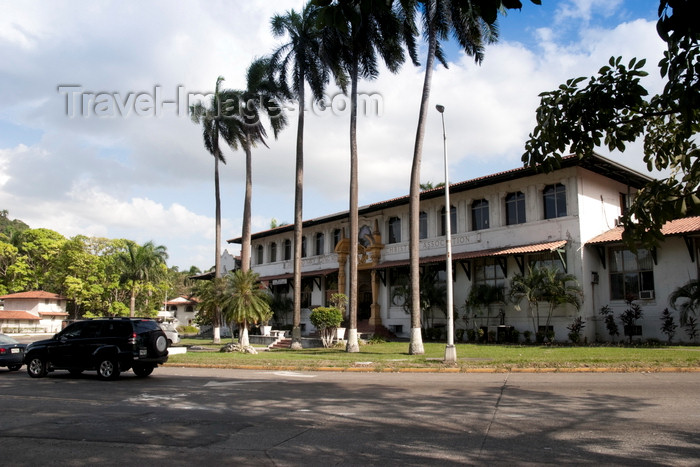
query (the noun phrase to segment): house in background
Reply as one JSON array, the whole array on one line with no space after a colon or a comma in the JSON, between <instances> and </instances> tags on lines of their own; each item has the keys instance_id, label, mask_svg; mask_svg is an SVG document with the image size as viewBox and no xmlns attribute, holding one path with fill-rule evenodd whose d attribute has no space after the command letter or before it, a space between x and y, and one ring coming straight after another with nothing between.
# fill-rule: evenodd
<instances>
[{"instance_id":1,"label":"house in background","mask_svg":"<svg viewBox=\"0 0 700 467\"><path fill-rule=\"evenodd\" d=\"M172 300L165 302L165 311L160 313L159 317L164 318L166 321L171 322L175 325L194 325L194 321L198 310L198 300L193 297L180 296Z\"/></svg>"},{"instance_id":2,"label":"house in background","mask_svg":"<svg viewBox=\"0 0 700 467\"><path fill-rule=\"evenodd\" d=\"M28 291L0 296L4 303L4 307L0 312L0 332L4 333L19 332L32 332L55 333L62 329L64 320L69 316L66 310L67 298L60 295L44 291Z\"/></svg>"}]
</instances>

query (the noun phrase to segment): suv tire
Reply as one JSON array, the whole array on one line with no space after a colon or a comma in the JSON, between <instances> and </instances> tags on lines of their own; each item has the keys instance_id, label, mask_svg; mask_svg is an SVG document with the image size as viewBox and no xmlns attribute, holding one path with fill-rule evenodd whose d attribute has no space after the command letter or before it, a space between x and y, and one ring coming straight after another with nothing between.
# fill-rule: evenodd
<instances>
[{"instance_id":1,"label":"suv tire","mask_svg":"<svg viewBox=\"0 0 700 467\"><path fill-rule=\"evenodd\" d=\"M135 365L133 368L133 372L139 377L147 377L153 372L154 368L152 365Z\"/></svg>"},{"instance_id":2,"label":"suv tire","mask_svg":"<svg viewBox=\"0 0 700 467\"><path fill-rule=\"evenodd\" d=\"M116 379L120 373L118 361L116 359L109 357L103 357L98 360L97 372L99 379L107 380Z\"/></svg>"},{"instance_id":3,"label":"suv tire","mask_svg":"<svg viewBox=\"0 0 700 467\"><path fill-rule=\"evenodd\" d=\"M47 362L40 357L36 356L30 358L27 362L27 371L30 377L35 378L40 378L46 376L48 370L47 367Z\"/></svg>"},{"instance_id":4,"label":"suv tire","mask_svg":"<svg viewBox=\"0 0 700 467\"><path fill-rule=\"evenodd\" d=\"M163 354L167 349L168 345L168 341L164 335L158 335L155 340L155 347L159 354Z\"/></svg>"}]
</instances>

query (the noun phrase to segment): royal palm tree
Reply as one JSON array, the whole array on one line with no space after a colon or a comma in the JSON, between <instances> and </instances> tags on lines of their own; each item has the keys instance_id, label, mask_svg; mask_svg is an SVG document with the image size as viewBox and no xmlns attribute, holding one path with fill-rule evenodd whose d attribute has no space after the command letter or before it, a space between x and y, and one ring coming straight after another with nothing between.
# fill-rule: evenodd
<instances>
[{"instance_id":1,"label":"royal palm tree","mask_svg":"<svg viewBox=\"0 0 700 467\"><path fill-rule=\"evenodd\" d=\"M680 313L680 322L682 326L686 326L689 322L689 318L694 318L698 310L700 310L700 281L696 280L692 280L684 285L675 289L669 297L669 302L674 310L678 310Z\"/></svg>"},{"instance_id":2,"label":"royal palm tree","mask_svg":"<svg viewBox=\"0 0 700 467\"><path fill-rule=\"evenodd\" d=\"M373 79L379 75L378 59L380 56L391 73L397 72L404 60L404 53L400 39L401 23L392 6L393 1L381 0L314 0L314 4L322 5L319 14L319 25L324 29L324 55L332 63L339 63L350 78L350 183L349 206L349 311L350 322L347 337L347 352L359 352L359 345L357 335L358 273L358 237L359 233L358 198L357 110L357 94L358 78Z\"/></svg>"},{"instance_id":3,"label":"royal palm tree","mask_svg":"<svg viewBox=\"0 0 700 467\"><path fill-rule=\"evenodd\" d=\"M201 102L190 106L190 115L193 123L202 125L202 134L205 147L214 158L215 218L215 257L214 278L221 277L221 207L219 173L219 162L226 164L226 160L220 145L221 138L228 145L234 144L234 133L231 126L231 120L226 118L223 112L226 98L230 97L230 91L223 91L220 87L225 78L218 76L216 83L215 90L208 107ZM220 312L214 311L214 321L213 339L214 343L220 343Z\"/></svg>"},{"instance_id":4,"label":"royal palm tree","mask_svg":"<svg viewBox=\"0 0 700 467\"><path fill-rule=\"evenodd\" d=\"M416 45L414 37L416 33L415 16L416 12L420 12L422 19L422 32L427 45L424 79L413 155L409 195L409 240L410 274L413 297L411 315L411 330L409 346L409 354L423 354L424 350L420 330L420 310L417 300L420 294L419 239L420 194L421 190L420 177L423 144L435 58L447 68L447 62L441 47L441 41L447 40L451 33L467 55L474 57L475 62L480 64L483 59L484 44L495 41L497 36L495 21L489 23L482 18L482 8L476 8L472 1L431 0L427 1L411 0L402 0L398 2L404 23L404 38L412 58L416 61Z\"/></svg>"},{"instance_id":5,"label":"royal palm tree","mask_svg":"<svg viewBox=\"0 0 700 467\"><path fill-rule=\"evenodd\" d=\"M251 270L244 271L239 269L227 275L228 287L228 298L224 307L224 315L228 322L239 324L239 342L241 346L249 346L248 329L248 324L262 321L270 312L269 295L266 290L261 287L258 274Z\"/></svg>"},{"instance_id":6,"label":"royal palm tree","mask_svg":"<svg viewBox=\"0 0 700 467\"><path fill-rule=\"evenodd\" d=\"M227 120L233 135L230 145L235 151L239 146L245 151L245 190L242 229L241 256L241 268L246 272L250 267L252 178L252 149L260 143L267 147L266 139L267 133L261 121L262 114L266 115L275 138L286 124L286 118L282 110L282 94L277 84L272 77L270 57L256 58L247 69L247 88L242 91L230 91L226 94L227 100Z\"/></svg>"},{"instance_id":7,"label":"royal palm tree","mask_svg":"<svg viewBox=\"0 0 700 467\"><path fill-rule=\"evenodd\" d=\"M288 41L278 47L271 56L271 68L277 76L280 88L285 95L297 102L298 115L297 124L294 217L293 305L292 349L301 349L301 334L300 330L301 312L301 254L303 207L303 183L305 95L305 85L308 84L314 99L321 99L330 76L329 67L321 58L320 52L322 48L321 35L317 25L318 8L308 3L299 14L293 9L282 15L276 15L270 20L274 37L288 37Z\"/></svg>"},{"instance_id":8,"label":"royal palm tree","mask_svg":"<svg viewBox=\"0 0 700 467\"><path fill-rule=\"evenodd\" d=\"M168 256L166 247L161 245L156 246L151 240L141 245L128 240L125 251L119 253L117 261L121 270L120 278L120 282L128 287L130 292L130 317L135 316L135 307L136 297L140 288L157 276L161 267L165 265Z\"/></svg>"}]
</instances>

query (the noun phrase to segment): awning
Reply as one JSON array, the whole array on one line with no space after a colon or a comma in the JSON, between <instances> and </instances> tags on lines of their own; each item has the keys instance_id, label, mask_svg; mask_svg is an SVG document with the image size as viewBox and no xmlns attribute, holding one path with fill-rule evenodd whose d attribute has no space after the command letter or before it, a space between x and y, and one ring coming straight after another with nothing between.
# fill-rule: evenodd
<instances>
[{"instance_id":1,"label":"awning","mask_svg":"<svg viewBox=\"0 0 700 467\"><path fill-rule=\"evenodd\" d=\"M686 218L678 219L665 223L660 232L665 236L695 234L700 233L700 216L695 216ZM623 227L617 227L593 238L585 243L589 245L618 242L622 242Z\"/></svg>"},{"instance_id":2,"label":"awning","mask_svg":"<svg viewBox=\"0 0 700 467\"><path fill-rule=\"evenodd\" d=\"M319 270L304 271L300 272L302 277L324 277L328 275L339 271L337 267L335 268L331 268ZM267 282L275 280L286 279L290 279L294 277L293 273L286 273L282 274L267 276L261 276L259 281L265 281Z\"/></svg>"},{"instance_id":3,"label":"awning","mask_svg":"<svg viewBox=\"0 0 700 467\"><path fill-rule=\"evenodd\" d=\"M466 260L470 259L501 256L518 255L550 251L555 251L565 246L567 242L566 240L558 240L560 241L504 247L457 253L453 253L452 257L454 261ZM375 269L380 269L410 265L410 259L403 260L389 261L381 263L375 266ZM425 257L420 258L419 264L427 264L440 263L446 261L446 254L441 255Z\"/></svg>"}]
</instances>

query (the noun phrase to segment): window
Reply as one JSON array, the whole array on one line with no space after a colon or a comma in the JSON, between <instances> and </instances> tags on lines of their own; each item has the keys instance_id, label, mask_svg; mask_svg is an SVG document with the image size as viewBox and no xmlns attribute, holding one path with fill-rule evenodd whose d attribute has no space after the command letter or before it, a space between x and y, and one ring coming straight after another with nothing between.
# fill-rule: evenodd
<instances>
[{"instance_id":1,"label":"window","mask_svg":"<svg viewBox=\"0 0 700 467\"><path fill-rule=\"evenodd\" d=\"M334 229L333 234L333 247L335 250L335 248L341 240L341 229Z\"/></svg>"},{"instance_id":2,"label":"window","mask_svg":"<svg viewBox=\"0 0 700 467\"><path fill-rule=\"evenodd\" d=\"M263 264L263 247L262 245L258 245L256 251L257 249L256 262L258 264Z\"/></svg>"},{"instance_id":3,"label":"window","mask_svg":"<svg viewBox=\"0 0 700 467\"><path fill-rule=\"evenodd\" d=\"M397 243L401 242L401 219L398 217L391 217L388 222L388 228L389 232L388 239L388 243Z\"/></svg>"},{"instance_id":4,"label":"window","mask_svg":"<svg viewBox=\"0 0 700 467\"><path fill-rule=\"evenodd\" d=\"M563 251L561 255L556 251L551 252L546 252L530 255L528 257L528 264L531 269L540 268L553 268L564 273L566 272L566 256Z\"/></svg>"},{"instance_id":5,"label":"window","mask_svg":"<svg viewBox=\"0 0 700 467\"><path fill-rule=\"evenodd\" d=\"M456 231L457 215L455 206L451 206L450 211L450 230L453 235ZM445 222L446 214L446 210L444 206L441 211L441 234L442 236L446 235L446 220Z\"/></svg>"},{"instance_id":6,"label":"window","mask_svg":"<svg viewBox=\"0 0 700 467\"><path fill-rule=\"evenodd\" d=\"M505 287L505 274L501 265L497 262L495 258L488 258L479 258L475 260L473 265L474 271L474 285L481 284L485 284L497 287Z\"/></svg>"},{"instance_id":7,"label":"window","mask_svg":"<svg viewBox=\"0 0 700 467\"><path fill-rule=\"evenodd\" d=\"M389 268L389 279L391 295L391 306L405 306L408 295L410 292L410 271L408 267Z\"/></svg>"},{"instance_id":8,"label":"window","mask_svg":"<svg viewBox=\"0 0 700 467\"><path fill-rule=\"evenodd\" d=\"M628 197L625 193L621 193L619 194L620 204L620 209L621 215L625 215L627 213L629 206Z\"/></svg>"},{"instance_id":9,"label":"window","mask_svg":"<svg viewBox=\"0 0 700 467\"><path fill-rule=\"evenodd\" d=\"M358 243L364 247L368 247L370 245L370 241L372 237L372 230L367 224L359 228L358 237Z\"/></svg>"},{"instance_id":10,"label":"window","mask_svg":"<svg viewBox=\"0 0 700 467\"><path fill-rule=\"evenodd\" d=\"M314 282L313 278L309 277L302 277L301 284L301 308L310 308L312 304L312 295L314 287Z\"/></svg>"},{"instance_id":11,"label":"window","mask_svg":"<svg viewBox=\"0 0 700 467\"><path fill-rule=\"evenodd\" d=\"M419 217L419 239L426 239L428 236L428 216L426 212L420 212Z\"/></svg>"},{"instance_id":12,"label":"window","mask_svg":"<svg viewBox=\"0 0 700 467\"><path fill-rule=\"evenodd\" d=\"M564 185L560 184L554 185L547 185L543 191L544 209L545 219L550 219L559 217L563 217L567 215L566 198L566 189Z\"/></svg>"},{"instance_id":13,"label":"window","mask_svg":"<svg viewBox=\"0 0 700 467\"><path fill-rule=\"evenodd\" d=\"M472 230L478 230L487 229L489 226L489 205L487 200L483 199L481 200L477 200L472 203Z\"/></svg>"},{"instance_id":14,"label":"window","mask_svg":"<svg viewBox=\"0 0 700 467\"><path fill-rule=\"evenodd\" d=\"M307 256L307 240L306 236L302 236L301 243L301 257L304 258Z\"/></svg>"},{"instance_id":15,"label":"window","mask_svg":"<svg viewBox=\"0 0 700 467\"><path fill-rule=\"evenodd\" d=\"M322 255L325 253L324 248L324 234L319 232L315 236L315 247L316 255Z\"/></svg>"},{"instance_id":16,"label":"window","mask_svg":"<svg viewBox=\"0 0 700 467\"><path fill-rule=\"evenodd\" d=\"M520 224L526 222L525 205L525 197L522 192L508 193L505 200L506 206L506 225L512 225Z\"/></svg>"},{"instance_id":17,"label":"window","mask_svg":"<svg viewBox=\"0 0 700 467\"><path fill-rule=\"evenodd\" d=\"M640 247L636 254L622 247L614 247L609 249L610 295L612 300L632 300L653 298L654 294L653 259L651 252Z\"/></svg>"},{"instance_id":18,"label":"window","mask_svg":"<svg viewBox=\"0 0 700 467\"><path fill-rule=\"evenodd\" d=\"M270 262L276 262L277 260L277 246L275 242L274 242L270 244Z\"/></svg>"},{"instance_id":19,"label":"window","mask_svg":"<svg viewBox=\"0 0 700 467\"><path fill-rule=\"evenodd\" d=\"M292 255L291 253L292 249L291 244L291 240L287 238L284 242L284 260L290 260Z\"/></svg>"}]
</instances>

